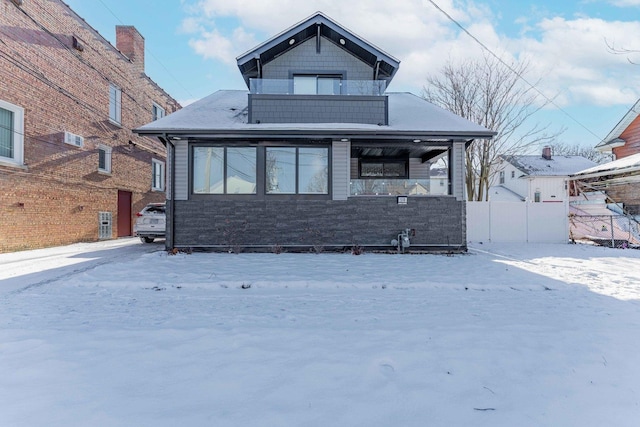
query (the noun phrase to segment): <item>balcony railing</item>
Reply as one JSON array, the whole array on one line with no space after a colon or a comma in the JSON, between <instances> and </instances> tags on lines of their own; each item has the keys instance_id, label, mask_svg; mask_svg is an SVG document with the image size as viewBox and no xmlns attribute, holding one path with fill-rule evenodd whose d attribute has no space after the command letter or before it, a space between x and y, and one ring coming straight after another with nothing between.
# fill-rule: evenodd
<instances>
[{"instance_id":1,"label":"balcony railing","mask_svg":"<svg viewBox=\"0 0 640 427\"><path fill-rule=\"evenodd\" d=\"M383 96L386 89L386 81L382 80L340 80L330 87L324 87L314 93L309 93L308 89L302 93L296 89L293 79L250 79L250 94L278 94L282 95L297 94L340 95Z\"/></svg>"},{"instance_id":2,"label":"balcony railing","mask_svg":"<svg viewBox=\"0 0 640 427\"><path fill-rule=\"evenodd\" d=\"M430 179L352 179L350 182L350 196L386 196L409 195L425 196L428 195L444 195L448 194L448 181L444 178L434 178Z\"/></svg>"}]
</instances>

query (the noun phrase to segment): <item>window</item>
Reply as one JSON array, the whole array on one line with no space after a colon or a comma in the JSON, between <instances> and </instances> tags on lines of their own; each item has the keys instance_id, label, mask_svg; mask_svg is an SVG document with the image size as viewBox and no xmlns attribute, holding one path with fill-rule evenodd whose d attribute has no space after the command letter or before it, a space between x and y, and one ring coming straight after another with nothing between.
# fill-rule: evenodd
<instances>
[{"instance_id":1,"label":"window","mask_svg":"<svg viewBox=\"0 0 640 427\"><path fill-rule=\"evenodd\" d=\"M505 182L505 173L504 171L500 171L499 174L499 184L504 184Z\"/></svg>"},{"instance_id":2,"label":"window","mask_svg":"<svg viewBox=\"0 0 640 427\"><path fill-rule=\"evenodd\" d=\"M160 191L164 191L165 181L165 163L160 160L152 159L152 190Z\"/></svg>"},{"instance_id":3,"label":"window","mask_svg":"<svg viewBox=\"0 0 640 427\"><path fill-rule=\"evenodd\" d=\"M23 150L24 136L23 132L24 126L24 109L15 105L0 100L0 161L5 161L19 165L23 164Z\"/></svg>"},{"instance_id":4,"label":"window","mask_svg":"<svg viewBox=\"0 0 640 427\"><path fill-rule=\"evenodd\" d=\"M408 178L407 160L403 159L361 159L360 164L360 178Z\"/></svg>"},{"instance_id":5,"label":"window","mask_svg":"<svg viewBox=\"0 0 640 427\"><path fill-rule=\"evenodd\" d=\"M294 94L316 94L333 95L341 93L341 85L342 77L334 75L293 75L294 90Z\"/></svg>"},{"instance_id":6,"label":"window","mask_svg":"<svg viewBox=\"0 0 640 427\"><path fill-rule=\"evenodd\" d=\"M154 103L153 102L152 109L153 121L155 121L162 118L166 115L165 109Z\"/></svg>"},{"instance_id":7,"label":"window","mask_svg":"<svg viewBox=\"0 0 640 427\"><path fill-rule=\"evenodd\" d=\"M121 124L121 89L113 84L110 84L109 103L109 117L111 121L119 125Z\"/></svg>"},{"instance_id":8,"label":"window","mask_svg":"<svg viewBox=\"0 0 640 427\"><path fill-rule=\"evenodd\" d=\"M538 190L536 190L534 194L534 201L535 203L539 203L541 200L541 192Z\"/></svg>"},{"instance_id":9,"label":"window","mask_svg":"<svg viewBox=\"0 0 640 427\"><path fill-rule=\"evenodd\" d=\"M108 146L103 145L99 145L98 150L98 169L100 172L109 173L111 172L111 166L112 148Z\"/></svg>"},{"instance_id":10,"label":"window","mask_svg":"<svg viewBox=\"0 0 640 427\"><path fill-rule=\"evenodd\" d=\"M197 194L256 194L256 147L195 147L193 153L193 192Z\"/></svg>"},{"instance_id":11,"label":"window","mask_svg":"<svg viewBox=\"0 0 640 427\"><path fill-rule=\"evenodd\" d=\"M329 148L307 147L266 147L266 194L329 194L328 172L329 168Z\"/></svg>"},{"instance_id":12,"label":"window","mask_svg":"<svg viewBox=\"0 0 640 427\"><path fill-rule=\"evenodd\" d=\"M515 178L515 171L511 171L511 178Z\"/></svg>"}]
</instances>

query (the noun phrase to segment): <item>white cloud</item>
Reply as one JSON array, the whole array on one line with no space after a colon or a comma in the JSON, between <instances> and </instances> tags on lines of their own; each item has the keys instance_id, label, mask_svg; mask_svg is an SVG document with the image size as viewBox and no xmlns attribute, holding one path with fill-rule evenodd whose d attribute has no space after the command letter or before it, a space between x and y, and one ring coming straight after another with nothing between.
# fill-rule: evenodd
<instances>
[{"instance_id":1,"label":"white cloud","mask_svg":"<svg viewBox=\"0 0 640 427\"><path fill-rule=\"evenodd\" d=\"M609 22L598 19L584 19L566 20L562 18L545 19L537 24L537 38L530 37L512 41L518 52L530 60L535 74L543 77L543 87L547 93L562 93L561 101L570 104L589 104L603 106L633 103L639 94L635 88L640 88L640 79L637 66L631 65L625 56L611 54L606 43L618 40L628 40L628 34L637 34L640 30L640 22Z\"/></svg>"},{"instance_id":2,"label":"white cloud","mask_svg":"<svg viewBox=\"0 0 640 427\"><path fill-rule=\"evenodd\" d=\"M419 94L428 74L437 72L447 60L483 56L483 49L426 0L396 0L392 2L373 2L369 0L321 0L300 2L296 0L200 0L194 6L192 16L183 23L184 31L189 30L194 35L190 45L200 56L217 60L235 68L235 58L247 50L320 10L339 23L378 47L401 60L401 66L390 90L409 90ZM478 3L440 0L438 5L494 52L508 60L515 58L528 59L531 63L529 81L542 80L540 89L563 105L587 104L604 106L633 103L640 94L640 67L629 64L625 56L611 54L605 42L623 47L620 43L628 43L630 34L640 34L640 22L611 22L585 17L568 20L563 18L542 19L534 17L521 22L520 32L509 37L499 32L494 25L498 21L492 11ZM640 0L618 0L630 6L640 4Z\"/></svg>"},{"instance_id":3,"label":"white cloud","mask_svg":"<svg viewBox=\"0 0 640 427\"><path fill-rule=\"evenodd\" d=\"M616 6L621 7L636 7L640 6L640 0L614 0L610 2L610 3Z\"/></svg>"}]
</instances>

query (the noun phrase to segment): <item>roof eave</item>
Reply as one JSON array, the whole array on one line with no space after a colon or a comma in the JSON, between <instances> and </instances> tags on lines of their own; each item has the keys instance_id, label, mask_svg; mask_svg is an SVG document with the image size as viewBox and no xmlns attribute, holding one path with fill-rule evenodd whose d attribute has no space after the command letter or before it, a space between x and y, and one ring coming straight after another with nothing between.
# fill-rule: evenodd
<instances>
[{"instance_id":1,"label":"roof eave","mask_svg":"<svg viewBox=\"0 0 640 427\"><path fill-rule=\"evenodd\" d=\"M133 129L136 134L144 136L166 136L170 137L205 138L258 138L263 136L267 137L300 138L352 138L391 139L391 138L420 140L439 139L466 141L477 139L491 139L497 133L489 131L485 132L465 131L446 132L442 131L414 131L408 130L404 131L390 130L326 129L199 129L159 129L155 130L141 129Z\"/></svg>"}]
</instances>

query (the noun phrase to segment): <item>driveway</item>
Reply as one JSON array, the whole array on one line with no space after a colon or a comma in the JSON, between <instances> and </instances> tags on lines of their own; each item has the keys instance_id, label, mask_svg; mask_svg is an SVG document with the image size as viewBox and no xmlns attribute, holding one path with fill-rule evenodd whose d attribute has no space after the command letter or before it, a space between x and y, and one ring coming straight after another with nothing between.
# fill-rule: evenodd
<instances>
[{"instance_id":1,"label":"driveway","mask_svg":"<svg viewBox=\"0 0 640 427\"><path fill-rule=\"evenodd\" d=\"M42 285L89 270L100 265L119 260L129 260L134 259L144 254L164 249L164 239L150 244L143 244L138 238L130 237L112 240L86 243L80 243L64 246L0 254L0 295Z\"/></svg>"}]
</instances>

